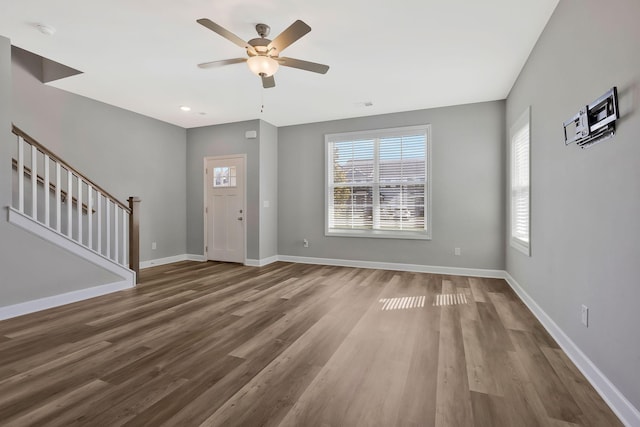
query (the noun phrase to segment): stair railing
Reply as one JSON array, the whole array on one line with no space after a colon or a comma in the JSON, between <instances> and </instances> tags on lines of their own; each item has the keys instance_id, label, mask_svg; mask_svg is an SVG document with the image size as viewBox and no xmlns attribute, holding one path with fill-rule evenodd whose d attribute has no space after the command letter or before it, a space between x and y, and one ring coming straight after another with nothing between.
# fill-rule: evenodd
<instances>
[{"instance_id":1,"label":"stair railing","mask_svg":"<svg viewBox=\"0 0 640 427\"><path fill-rule=\"evenodd\" d=\"M56 232L97 253L115 262L136 272L136 281L139 274L139 209L140 199L136 197L129 197L127 206L122 202L57 156L33 138L14 125L12 131L17 137L17 159L13 159L13 166L17 173L17 183L14 183L14 209Z\"/></svg>"}]
</instances>

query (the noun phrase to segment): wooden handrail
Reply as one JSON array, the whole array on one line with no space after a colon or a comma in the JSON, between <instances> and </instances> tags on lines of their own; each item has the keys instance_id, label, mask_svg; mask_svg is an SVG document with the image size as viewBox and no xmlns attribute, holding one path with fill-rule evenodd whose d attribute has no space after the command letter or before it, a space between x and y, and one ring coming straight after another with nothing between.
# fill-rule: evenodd
<instances>
[{"instance_id":1,"label":"wooden handrail","mask_svg":"<svg viewBox=\"0 0 640 427\"><path fill-rule=\"evenodd\" d=\"M59 163L66 169L81 178L86 183L87 183L107 197L131 215L130 207L121 202L115 197L74 168L69 165L65 162L61 160L61 158L38 142L38 141L33 138L19 128L12 124L12 132L23 139L30 144L37 147L42 152Z\"/></svg>"},{"instance_id":2,"label":"wooden handrail","mask_svg":"<svg viewBox=\"0 0 640 427\"><path fill-rule=\"evenodd\" d=\"M56 192L56 206L60 213L60 202L68 199L71 193L71 203L67 205L69 210L68 228L67 236L84 246L93 249L91 243L85 245L82 238L81 227L82 222L78 223L78 239L72 237L71 228L72 221L71 216L71 206L75 203L77 207L83 188L79 186L78 198L73 197L72 187L72 179L73 175L86 184L110 201L128 215L129 220L128 245L129 268L136 273L136 282L139 283L140 257L139 250L140 246L139 239L139 212L140 198L131 196L128 200L128 205L121 202L115 197L74 168L65 162L58 156L19 128L12 124L12 131L18 138L19 160L12 159L13 168L18 170L19 180L18 184L19 190L19 212L24 214L23 210L24 194L24 175L30 176L33 187L33 205L31 217L39 223L35 209L37 197L37 182L45 186L45 179L36 173L36 178L33 177L37 164L32 164L30 168L23 163L24 156L23 141L31 145L32 162L36 162L37 152L42 153L56 163L58 167L64 168L67 172L68 183L69 187L67 191L63 191L59 182L54 183L48 182L49 191ZM124 265L125 253L121 259L118 253L118 238L115 234L116 245L113 258L109 245L110 240L107 240L106 253L99 246L97 251L102 255L114 261L119 264ZM83 203L78 210L78 222L81 219L81 212L88 212L87 205ZM60 220L58 217L58 224L54 231L61 232ZM109 210L107 210L107 232L109 232ZM118 217L114 217L115 230L118 234L117 220ZM45 204L45 212L48 212L48 204ZM98 208L98 220L100 220L100 208ZM57 196L58 192L62 200L58 200ZM48 220L45 225L50 228ZM100 242L100 234L98 234L98 242ZM106 239L112 239L109 234Z\"/></svg>"},{"instance_id":3,"label":"wooden handrail","mask_svg":"<svg viewBox=\"0 0 640 427\"><path fill-rule=\"evenodd\" d=\"M25 176L31 177L32 173L30 168L26 166L23 166ZM55 192L57 186L53 182L49 182L49 188L50 192ZM62 200L62 202L65 202L67 198L67 192L61 189L60 191ZM12 159L12 165L13 169L17 171L18 167L18 162L16 159ZM41 175L37 175L37 179L40 184L44 185L44 179ZM82 207L83 213L88 213L88 206L83 202ZM72 196L72 203L77 205L77 198ZM95 213L95 209L92 209L92 213Z\"/></svg>"}]
</instances>

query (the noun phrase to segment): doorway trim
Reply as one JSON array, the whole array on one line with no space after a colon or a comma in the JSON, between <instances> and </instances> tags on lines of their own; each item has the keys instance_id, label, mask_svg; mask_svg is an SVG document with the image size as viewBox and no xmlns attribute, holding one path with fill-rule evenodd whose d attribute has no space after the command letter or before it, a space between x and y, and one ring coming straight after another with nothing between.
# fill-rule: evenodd
<instances>
[{"instance_id":1,"label":"doorway trim","mask_svg":"<svg viewBox=\"0 0 640 427\"><path fill-rule=\"evenodd\" d=\"M243 197L244 213L243 211L244 219L243 224L244 244L243 265L246 265L247 259L247 244L248 240L247 231L247 209L247 154L229 154L231 155L211 156L205 156L203 159L203 167L202 171L203 183L203 198L202 202L203 224L203 246L204 262L208 261L208 231L207 210L208 190L209 190L206 170L207 168L207 162L210 160L222 160L242 158L244 163L243 172L244 193Z\"/></svg>"}]
</instances>

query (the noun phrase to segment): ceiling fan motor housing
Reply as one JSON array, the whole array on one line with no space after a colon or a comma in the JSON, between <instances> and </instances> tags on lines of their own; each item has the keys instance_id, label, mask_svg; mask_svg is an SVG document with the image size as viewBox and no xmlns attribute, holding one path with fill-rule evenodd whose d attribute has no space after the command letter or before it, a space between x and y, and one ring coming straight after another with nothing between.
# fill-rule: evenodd
<instances>
[{"instance_id":1,"label":"ceiling fan motor housing","mask_svg":"<svg viewBox=\"0 0 640 427\"><path fill-rule=\"evenodd\" d=\"M260 37L264 38L269 35L270 31L270 27L267 24L259 23L257 24L256 24L255 28L257 32Z\"/></svg>"},{"instance_id":2,"label":"ceiling fan motor housing","mask_svg":"<svg viewBox=\"0 0 640 427\"><path fill-rule=\"evenodd\" d=\"M274 48L270 49L268 47L272 40L266 38L270 31L270 28L267 24L260 23L255 26L257 32L260 36L260 38L255 38L248 41L247 43L255 48L255 52L254 52L247 48L247 53L250 57L258 55L259 56L264 56L277 57L277 53L272 51L276 50Z\"/></svg>"},{"instance_id":3,"label":"ceiling fan motor housing","mask_svg":"<svg viewBox=\"0 0 640 427\"><path fill-rule=\"evenodd\" d=\"M255 51L254 52L247 48L247 53L249 56L262 55L266 55L270 53L268 46L271 42L271 40L266 38L257 38L247 41L248 44L254 47Z\"/></svg>"}]
</instances>

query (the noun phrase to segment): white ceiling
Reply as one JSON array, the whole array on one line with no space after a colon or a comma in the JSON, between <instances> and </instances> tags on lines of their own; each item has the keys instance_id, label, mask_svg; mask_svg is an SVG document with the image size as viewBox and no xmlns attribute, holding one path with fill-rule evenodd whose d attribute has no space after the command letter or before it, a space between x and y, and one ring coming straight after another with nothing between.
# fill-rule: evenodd
<instances>
[{"instance_id":1,"label":"white ceiling","mask_svg":"<svg viewBox=\"0 0 640 427\"><path fill-rule=\"evenodd\" d=\"M14 45L81 71L83 74L52 82L52 86L187 128L259 118L277 126L486 101L505 98L559 0L401 0L397 1L345 0L302 1L288 0L0 0L0 35L8 37ZM262 22L271 26L271 40L298 18L311 25L312 31L287 49L282 55L331 65L325 76L282 66L275 76L276 88L263 89L260 81L243 63L205 70L195 67L198 63L246 56L245 51L195 22L205 16L246 40L257 37L254 24ZM34 26L41 22L57 29L53 36L44 35ZM178 108L187 104L193 110L185 113ZM373 107L362 106L370 101Z\"/></svg>"}]
</instances>

